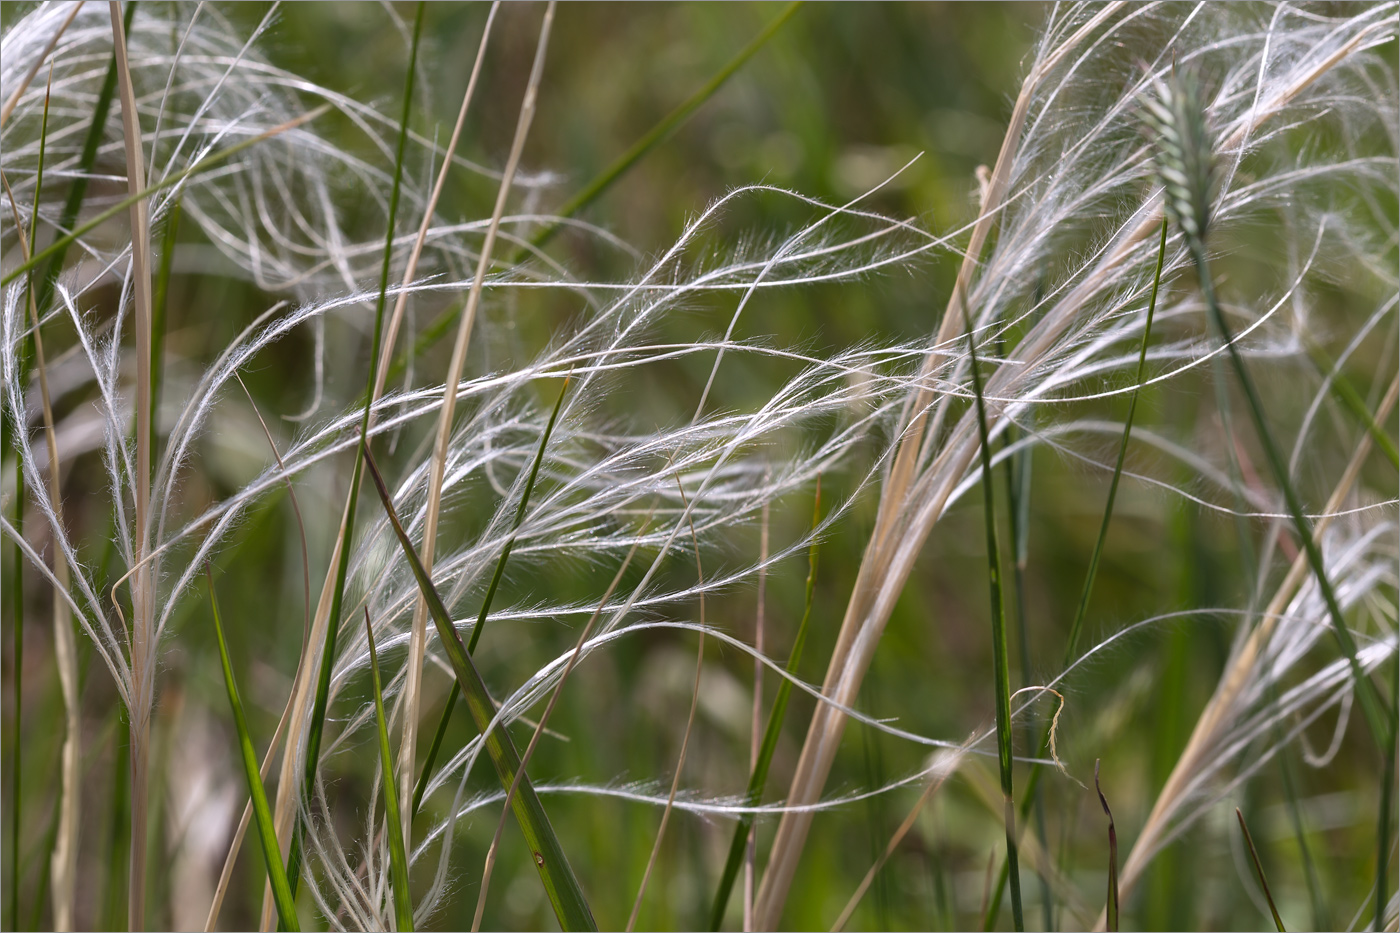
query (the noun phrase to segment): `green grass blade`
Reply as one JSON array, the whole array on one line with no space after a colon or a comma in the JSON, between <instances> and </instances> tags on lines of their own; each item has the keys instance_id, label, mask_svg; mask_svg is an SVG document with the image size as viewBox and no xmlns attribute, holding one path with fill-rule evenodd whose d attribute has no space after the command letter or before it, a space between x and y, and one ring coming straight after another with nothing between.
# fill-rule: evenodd
<instances>
[{"instance_id":1,"label":"green grass blade","mask_svg":"<svg viewBox=\"0 0 1400 933\"><path fill-rule=\"evenodd\" d=\"M1272 915L1278 933L1286 933L1285 927L1277 909L1264 873L1263 867L1240 808L1236 806L1235 810L1241 831L1262 889Z\"/></svg>"},{"instance_id":2,"label":"green grass blade","mask_svg":"<svg viewBox=\"0 0 1400 933\"><path fill-rule=\"evenodd\" d=\"M1007 848L1007 867L1010 883L1014 927L1018 932L1024 930L1024 924L1017 849L1016 818L1013 791L1009 664L1002 586L1001 560L996 526L994 476L991 464L991 449L973 323L964 297L961 302L970 352L970 366L975 397L982 476L994 658L997 744L1001 785L1004 797L1004 814Z\"/></svg>"},{"instance_id":3,"label":"green grass blade","mask_svg":"<svg viewBox=\"0 0 1400 933\"><path fill-rule=\"evenodd\" d=\"M552 435L570 379L566 377L558 395L528 474L521 500L514 517L510 534L500 554L467 647L468 654L472 654L478 642L507 562L515 542L515 536L523 520L549 440ZM455 683L449 695L414 791L410 819L417 815L460 692L459 688Z\"/></svg>"},{"instance_id":4,"label":"green grass blade","mask_svg":"<svg viewBox=\"0 0 1400 933\"><path fill-rule=\"evenodd\" d=\"M313 798L336 642L351 552L361 474L361 459L356 457L353 464L348 496L343 537L341 542L318 677L308 732L303 794L309 800ZM396 223L419 45L426 3L419 0L408 66L387 221L387 231L376 308L365 403L359 429L361 446L367 443L371 406L368 401L373 391L376 362L379 358ZM302 827L297 819L289 849L288 870L294 896L300 882Z\"/></svg>"},{"instance_id":5,"label":"green grass blade","mask_svg":"<svg viewBox=\"0 0 1400 933\"><path fill-rule=\"evenodd\" d=\"M1118 860L1116 829L1111 811L1105 796L1102 791L1099 780L1099 759L1095 761L1095 789L1102 807L1108 819L1109 861L1106 903L1106 929L1112 933L1119 931L1119 905Z\"/></svg>"},{"instance_id":6,"label":"green grass blade","mask_svg":"<svg viewBox=\"0 0 1400 933\"><path fill-rule=\"evenodd\" d=\"M387 516L413 573L436 626L441 644L451 663L474 723L484 732L487 753L496 769L502 788L509 790L520 769L519 753L505 728L499 725L485 733L495 717L496 709L484 682L454 627L451 618L399 521L387 488L366 444L362 449L364 461ZM596 923L578 882L530 780L522 774L511 804L559 923L564 930L597 930Z\"/></svg>"},{"instance_id":7,"label":"green grass blade","mask_svg":"<svg viewBox=\"0 0 1400 933\"><path fill-rule=\"evenodd\" d=\"M571 217L594 201L653 148L670 137L746 63L770 40L801 6L801 0L791 3L707 82L668 114L632 146L554 213L561 218ZM558 231L560 224L555 222L546 225L532 238L531 245L536 248L542 246Z\"/></svg>"},{"instance_id":8,"label":"green grass blade","mask_svg":"<svg viewBox=\"0 0 1400 933\"><path fill-rule=\"evenodd\" d=\"M780 682L746 792L746 801L751 807L760 800L782 727L793 683L785 677ZM744 859L747 838L754 819L754 813L743 813L739 817L709 919L709 930L718 930ZM801 658L813 605L818 553L818 542L815 536L820 520L820 477L818 479L813 509L812 530L813 538L809 550L809 571L806 582L803 614L786 665L787 674L795 677Z\"/></svg>"},{"instance_id":9,"label":"green grass blade","mask_svg":"<svg viewBox=\"0 0 1400 933\"><path fill-rule=\"evenodd\" d=\"M1226 345L1233 369L1244 393L1256 431L1276 481L1282 490L1287 508L1327 607L1334 636L1351 669L1364 716L1382 754L1387 754L1391 746L1390 714L1387 705L1359 663L1356 646L1327 573L1319 545L1314 539L1312 523L1305 514L1301 501L1290 479L1286 463L1265 420L1263 404L1217 301L1204 246L1199 240L1189 240L1202 294L1210 319Z\"/></svg>"},{"instance_id":10,"label":"green grass blade","mask_svg":"<svg viewBox=\"0 0 1400 933\"><path fill-rule=\"evenodd\" d=\"M289 931L299 930L296 908L282 861L264 786L261 779L257 757L253 747L230 661L220 617L212 577L206 565L214 624L224 678L238 736L242 763L254 809L255 821L281 927Z\"/></svg>"},{"instance_id":11,"label":"green grass blade","mask_svg":"<svg viewBox=\"0 0 1400 933\"><path fill-rule=\"evenodd\" d=\"M393 764L382 698L382 689L375 642L367 606L365 610L365 625L370 661L380 759L384 777L385 807L388 826L392 889L396 930L403 933L413 930L413 912L408 883L408 871L396 784L393 778Z\"/></svg>"}]
</instances>

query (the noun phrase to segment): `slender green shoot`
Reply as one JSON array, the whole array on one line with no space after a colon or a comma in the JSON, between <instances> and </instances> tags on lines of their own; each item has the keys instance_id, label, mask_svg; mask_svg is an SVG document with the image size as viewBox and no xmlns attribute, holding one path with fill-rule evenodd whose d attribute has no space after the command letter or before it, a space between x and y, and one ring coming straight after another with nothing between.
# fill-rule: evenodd
<instances>
[{"instance_id":1,"label":"slender green shoot","mask_svg":"<svg viewBox=\"0 0 1400 933\"><path fill-rule=\"evenodd\" d=\"M651 150L673 134L776 34L801 6L801 0L787 4L782 12L701 87L672 111L554 213L561 219L571 217L588 206ZM531 240L531 247L540 248L559 230L560 224L557 220L542 227Z\"/></svg>"},{"instance_id":2,"label":"slender green shoot","mask_svg":"<svg viewBox=\"0 0 1400 933\"><path fill-rule=\"evenodd\" d=\"M1095 760L1095 789L1104 812L1109 821L1108 834L1110 856L1108 874L1106 905L1106 929L1112 933L1119 931L1119 905L1118 860L1116 829L1110 808L1101 788L1099 778L1100 759Z\"/></svg>"},{"instance_id":3,"label":"slender green shoot","mask_svg":"<svg viewBox=\"0 0 1400 933\"><path fill-rule=\"evenodd\" d=\"M486 733L496 716L496 708L485 684L460 638L444 605L395 512L391 497L368 446L361 447L365 463L386 514L410 566L435 624L441 644L451 663L474 723L485 735L486 749L504 789L517 785L511 804L557 919L563 930L596 930L597 926L580 886L528 776L515 777L521 769L519 753L504 726L499 724Z\"/></svg>"},{"instance_id":4,"label":"slender green shoot","mask_svg":"<svg viewBox=\"0 0 1400 933\"><path fill-rule=\"evenodd\" d=\"M381 681L376 647L367 606L364 611L366 635L369 653L380 757L384 780L385 804L389 842L392 889L396 931L403 933L413 930L413 911L408 882L408 867L406 858L396 783L393 779L393 763L383 705Z\"/></svg>"},{"instance_id":5,"label":"slender green shoot","mask_svg":"<svg viewBox=\"0 0 1400 933\"><path fill-rule=\"evenodd\" d=\"M1235 810L1240 828L1251 858L1253 866L1267 902L1278 933L1286 933L1284 925L1277 908L1266 879L1262 864L1240 808L1236 807Z\"/></svg>"},{"instance_id":6,"label":"slender green shoot","mask_svg":"<svg viewBox=\"0 0 1400 933\"><path fill-rule=\"evenodd\" d=\"M754 807L761 799L774 752L778 743L791 691L792 680L783 677L779 685L745 794L746 805ZM709 930L719 930L736 880L743 864L747 840L754 818L753 812L744 812L739 817L710 915ZM820 480L819 476L813 506L812 541L809 547L809 571L807 577L803 612L785 669L789 676L796 677L805 642L814 599L818 552L816 532L820 522Z\"/></svg>"},{"instance_id":7,"label":"slender green shoot","mask_svg":"<svg viewBox=\"0 0 1400 933\"><path fill-rule=\"evenodd\" d=\"M270 810L231 665L220 617L212 576L206 562L205 571L209 584L211 606L224 678L238 736L242 763L253 804L256 824L281 928L288 931L299 931L297 912L282 861Z\"/></svg>"},{"instance_id":8,"label":"slender green shoot","mask_svg":"<svg viewBox=\"0 0 1400 933\"><path fill-rule=\"evenodd\" d=\"M1002 589L1001 559L996 525L994 475L992 468L989 433L980 372L976 351L976 337L972 319L964 295L960 297L970 352L970 366L975 397L982 475L994 660L997 741L1001 785L1004 798L1004 816L1007 847L1007 869L1010 881L1014 929L1024 931L1024 923L1017 848L1016 819L1013 790L1009 663Z\"/></svg>"},{"instance_id":9,"label":"slender green shoot","mask_svg":"<svg viewBox=\"0 0 1400 933\"><path fill-rule=\"evenodd\" d=\"M509 557L516 540L516 534L522 523L548 443L554 430L570 378L566 377L557 397L527 477L521 500L515 513L510 534L497 561L493 574L467 645L467 652L472 655L478 643ZM462 693L454 681L414 791L409 820L417 815L457 701Z\"/></svg>"},{"instance_id":10,"label":"slender green shoot","mask_svg":"<svg viewBox=\"0 0 1400 933\"><path fill-rule=\"evenodd\" d=\"M361 459L356 456L353 466L328 619L308 731L303 793L307 800L313 799L337 636L352 545L361 473ZM387 229L375 315L366 394L367 400L373 392L375 361L379 358L388 285L392 261L394 236L408 134L419 44L424 16L425 3L419 0L407 72L395 161L394 176L388 208ZM295 825L289 850L288 873L294 897L300 882L302 827L299 819ZM366 446L372 405L365 403L359 428L360 444Z\"/></svg>"}]
</instances>

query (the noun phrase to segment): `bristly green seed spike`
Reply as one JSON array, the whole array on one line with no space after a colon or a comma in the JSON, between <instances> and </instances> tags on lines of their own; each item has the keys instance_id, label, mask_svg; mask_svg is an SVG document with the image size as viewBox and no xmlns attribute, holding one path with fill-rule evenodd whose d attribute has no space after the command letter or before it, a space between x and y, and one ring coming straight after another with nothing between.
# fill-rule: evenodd
<instances>
[{"instance_id":1,"label":"bristly green seed spike","mask_svg":"<svg viewBox=\"0 0 1400 933\"><path fill-rule=\"evenodd\" d=\"M497 709L429 576L399 520L387 488L367 444L360 449L388 520L414 575L477 728L484 733L486 749L503 789L509 790L521 769L519 753L503 724L491 728ZM521 775L511 805L559 924L563 930L597 930L596 923L576 877L528 776Z\"/></svg>"},{"instance_id":2,"label":"bristly green seed spike","mask_svg":"<svg viewBox=\"0 0 1400 933\"><path fill-rule=\"evenodd\" d=\"M238 737L242 764L253 805L257 829L281 928L290 931L300 930L294 902L282 861L264 786L260 774L258 760L252 743L232 670L220 617L212 576L206 563L205 572L208 580L212 612L224 679Z\"/></svg>"},{"instance_id":3,"label":"bristly green seed spike","mask_svg":"<svg viewBox=\"0 0 1400 933\"><path fill-rule=\"evenodd\" d=\"M376 649L368 607L364 608L365 628L370 661L380 760L382 768L390 859L393 904L396 930L400 933L408 933L414 929L412 904L408 883L408 870L396 784L393 778L393 763L383 705L381 680Z\"/></svg>"},{"instance_id":4,"label":"bristly green seed spike","mask_svg":"<svg viewBox=\"0 0 1400 933\"><path fill-rule=\"evenodd\" d=\"M780 683L750 778L745 799L748 806L755 806L761 798L773 755L778 743L793 681L785 677ZM710 916L709 930L719 929L744 857L747 840L754 820L752 811L740 814ZM806 583L804 609L785 669L789 677L796 677L804 646L813 605L818 552L817 530L820 522L820 477L818 477L813 507L812 540L809 550L809 570Z\"/></svg>"}]
</instances>

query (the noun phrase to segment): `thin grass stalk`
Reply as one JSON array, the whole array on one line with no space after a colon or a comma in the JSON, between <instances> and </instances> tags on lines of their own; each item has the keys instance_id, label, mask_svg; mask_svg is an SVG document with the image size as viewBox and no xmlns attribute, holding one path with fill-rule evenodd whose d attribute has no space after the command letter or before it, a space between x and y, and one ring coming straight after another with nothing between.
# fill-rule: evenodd
<instances>
[{"instance_id":1,"label":"thin grass stalk","mask_svg":"<svg viewBox=\"0 0 1400 933\"><path fill-rule=\"evenodd\" d=\"M772 759L779 740L791 691L792 678L796 677L806 639L814 599L818 554L817 530L820 522L820 478L818 478L813 504L812 541L808 553L808 573L805 587L804 608L785 668L789 677L781 679L760 745L752 767L745 797L747 806L756 806L763 793ZM709 929L716 932L721 925L739 868L743 861L754 822L754 813L740 813L710 915Z\"/></svg>"},{"instance_id":2,"label":"thin grass stalk","mask_svg":"<svg viewBox=\"0 0 1400 933\"><path fill-rule=\"evenodd\" d=\"M58 825L54 846L50 855L54 928L60 931L72 929L81 802L80 773L81 718L77 645L66 595L70 582L69 566L61 547L53 547L54 578L58 589L53 598L54 651L65 715L65 726L61 757L58 797ZM61 470L40 319L31 278L26 290L32 328L34 359L39 381L42 419L49 463L49 496L57 519L62 524ZM9 182L0 175L9 198L24 257L31 255L36 245L39 198L43 183L52 74L51 70L42 115L34 201L27 238Z\"/></svg>"},{"instance_id":3,"label":"thin grass stalk","mask_svg":"<svg viewBox=\"0 0 1400 933\"><path fill-rule=\"evenodd\" d=\"M1393 467L1400 470L1400 452L1383 427L1373 419L1365 401L1342 371L1340 365L1330 360L1324 350L1305 335L1308 357L1318 373L1332 389L1335 396L1362 427L1367 429L1376 445L1381 449Z\"/></svg>"},{"instance_id":4,"label":"thin grass stalk","mask_svg":"<svg viewBox=\"0 0 1400 933\"><path fill-rule=\"evenodd\" d=\"M988 422L976 349L975 329L964 299L961 303L966 325L980 445L991 611L996 699L996 729L1001 786L1004 798L1004 813L1013 920L1017 932L1024 930L1024 922L1017 852L1016 819L1013 789L1012 723L1010 709L1009 663L1002 586L1001 558L996 525L994 475L992 470Z\"/></svg>"},{"instance_id":5,"label":"thin grass stalk","mask_svg":"<svg viewBox=\"0 0 1400 933\"><path fill-rule=\"evenodd\" d=\"M443 162L424 211L419 230L403 276L401 289L389 321L387 338L377 367L376 380L388 376L388 363L407 304L410 285L417 273L418 262L432 222L437 204L448 176L482 67L493 24L500 5L499 0L495 0L489 10L474 63L444 155ZM408 649L407 668L402 700L403 707L401 744L397 772L401 796L409 796L413 787L418 723L421 713L421 686L424 657L426 653L427 615L415 610ZM404 846L411 847L412 819L414 810L410 809L409 818L403 821ZM385 383L379 380L375 394L382 393ZM431 568L429 553L425 543L425 559Z\"/></svg>"},{"instance_id":6,"label":"thin grass stalk","mask_svg":"<svg viewBox=\"0 0 1400 933\"><path fill-rule=\"evenodd\" d=\"M353 463L345 515L342 522L335 573L320 656L320 664L307 732L305 765L302 780L302 795L309 806L315 795L316 777L346 578L351 555L362 460L357 456ZM425 3L420 0L417 9L407 70L387 222L387 231L374 317L375 321L370 356L372 363L379 358L401 185ZM295 820L288 855L288 875L294 899L301 877L303 828L301 820ZM365 406L360 422L359 437L362 446L367 443L372 403ZM368 382L372 393L376 367L371 364ZM269 911L264 897L264 926Z\"/></svg>"},{"instance_id":7,"label":"thin grass stalk","mask_svg":"<svg viewBox=\"0 0 1400 933\"><path fill-rule=\"evenodd\" d=\"M592 203L650 151L672 135L776 34L802 5L802 0L793 0L755 37L703 85L668 114L554 213L558 219L545 225L531 238L530 247L537 249L547 243L560 228L562 220L572 217ZM514 260L523 259L524 250Z\"/></svg>"},{"instance_id":8,"label":"thin grass stalk","mask_svg":"<svg viewBox=\"0 0 1400 933\"><path fill-rule=\"evenodd\" d=\"M122 741L123 720L127 718L123 707L119 702L115 713L118 728L113 733L114 757L111 786L110 825L105 863L107 868L107 878L100 919L102 927L109 930L120 930L125 913L122 895L126 889L120 874L128 844L126 837L129 831L129 729L127 729L128 741Z\"/></svg>"},{"instance_id":9,"label":"thin grass stalk","mask_svg":"<svg viewBox=\"0 0 1400 933\"><path fill-rule=\"evenodd\" d=\"M504 725L497 723L496 709L485 684L460 639L445 606L417 555L393 508L392 499L370 451L366 444L360 450L387 517L420 589L426 595L439 638L460 684L473 720L485 738L485 746L503 788L508 788L522 770L520 757ZM528 776L521 776L512 806L559 924L565 930L597 930L596 922L571 867Z\"/></svg>"},{"instance_id":10,"label":"thin grass stalk","mask_svg":"<svg viewBox=\"0 0 1400 933\"><path fill-rule=\"evenodd\" d=\"M555 427L571 377L566 377L560 389L527 476L521 499L514 516L510 534L502 548L467 645L468 654L474 654L516 539L516 535L523 521L547 446ZM457 701L461 695L460 687L455 681L445 704L431 745L414 790L410 820L416 816L428 784Z\"/></svg>"},{"instance_id":11,"label":"thin grass stalk","mask_svg":"<svg viewBox=\"0 0 1400 933\"><path fill-rule=\"evenodd\" d=\"M890 569L894 544L904 536L907 499L915 481L919 453L929 432L929 407L935 391L927 379L945 359L942 349L930 350L920 370L921 388L911 395L902 417L899 447L883 487L875 527L857 573L856 580L822 686L822 694L847 707L853 702L889 615L883 605L876 609L880 590L908 574L903 568ZM947 347L955 335L957 290L969 284L1005 196L1031 100L1043 77L1122 7L1121 1L1107 4L1061 44L1034 64L1018 95L980 213L963 256L955 286L933 346ZM757 898L755 926L761 929L776 929L814 816L810 810L793 810L782 816ZM817 704L787 796L791 805L809 805L821 797L847 718L824 704Z\"/></svg>"},{"instance_id":12,"label":"thin grass stalk","mask_svg":"<svg viewBox=\"0 0 1400 933\"><path fill-rule=\"evenodd\" d=\"M492 841L485 859L477 906L474 915L474 927L478 929L489 887L500 839L505 825L512 801L535 750L561 694L565 683L582 655L582 650L598 619L620 583L641 544L642 536L650 525L652 517L649 513L636 538L597 607L580 633L568 661L532 734L530 741L521 757L521 765L507 793Z\"/></svg>"},{"instance_id":13,"label":"thin grass stalk","mask_svg":"<svg viewBox=\"0 0 1400 933\"><path fill-rule=\"evenodd\" d=\"M492 254L507 201L534 115L555 9L553 0L544 13L530 74L520 107L514 136L472 282L461 318L445 382L429 476L421 558L428 573L433 569L443 486L452 432L458 389L465 368L466 356L487 273L492 263ZM427 605L421 594L415 606L412 626L410 663L421 665L426 643ZM513 536L505 545L467 651L473 651L480 637L486 613L513 543ZM449 696L438 730L440 735L453 711L458 694L455 689ZM422 773L426 778L441 743L436 737ZM526 502L523 498L516 517L516 528L523 517ZM417 698L416 693L410 710L415 711ZM415 790L415 799L421 800L421 794Z\"/></svg>"},{"instance_id":14,"label":"thin grass stalk","mask_svg":"<svg viewBox=\"0 0 1400 933\"><path fill-rule=\"evenodd\" d=\"M285 871L255 753L231 665L221 622L212 575L206 563L205 571L209 587L211 606L222 669L229 701L238 735L241 759L246 780L253 803L263 856L282 928L289 931L299 930L298 919L293 898Z\"/></svg>"},{"instance_id":15,"label":"thin grass stalk","mask_svg":"<svg viewBox=\"0 0 1400 933\"><path fill-rule=\"evenodd\" d=\"M11 796L8 883L9 896L8 913L10 930L19 930L19 861L21 816L23 812L22 775L23 739L22 741L24 629L23 606L23 555L18 541L23 532L24 481L20 458L16 457L15 497L15 517L16 541L13 549L12 572L6 583L11 595L13 635L12 661L13 667L12 676L14 693L13 710L13 741L10 754L11 776Z\"/></svg>"},{"instance_id":16,"label":"thin grass stalk","mask_svg":"<svg viewBox=\"0 0 1400 933\"><path fill-rule=\"evenodd\" d=\"M395 928L400 933L408 933L414 929L412 904L408 883L408 867L404 845L404 837L398 802L398 794L393 772L393 762L383 704L382 689L376 648L368 608L364 608L365 628L369 653L379 752L384 788Z\"/></svg>"},{"instance_id":17,"label":"thin grass stalk","mask_svg":"<svg viewBox=\"0 0 1400 933\"><path fill-rule=\"evenodd\" d=\"M1111 811L1099 781L1099 759L1095 761L1095 789L1104 812L1108 820L1109 859L1106 904L1107 930L1113 933L1119 930L1119 904L1120 892L1118 870L1118 858L1116 829Z\"/></svg>"},{"instance_id":18,"label":"thin grass stalk","mask_svg":"<svg viewBox=\"0 0 1400 933\"><path fill-rule=\"evenodd\" d=\"M1164 216L1160 225L1158 254L1142 337L1139 348L1139 357L1132 391L1102 519L1068 637L1062 667L1067 669L1077 658L1082 628L1092 594L1099 564L1110 527L1141 388L1146 376L1146 356L1153 324L1166 248L1168 222ZM1037 763L1031 766L1024 795L1020 804L1020 818L1025 821L1038 795L1042 766ZM988 910L983 919L983 929L989 929L1000 906L1002 894L1009 876L1009 868L1004 862ZM1050 745L1051 732L1048 725L1039 742L1039 756L1043 756Z\"/></svg>"},{"instance_id":19,"label":"thin grass stalk","mask_svg":"<svg viewBox=\"0 0 1400 933\"><path fill-rule=\"evenodd\" d=\"M1267 881L1262 864L1240 808L1236 806L1235 811L1242 835L1249 853L1259 882L1268 905L1278 933L1286 933L1284 924L1279 913Z\"/></svg>"},{"instance_id":20,"label":"thin grass stalk","mask_svg":"<svg viewBox=\"0 0 1400 933\"><path fill-rule=\"evenodd\" d=\"M133 614L131 637L133 707L131 711L132 823L128 907L128 924L131 931L144 930L150 721L155 675L154 576L158 569L147 564L145 557L149 535L149 506L151 469L150 408L152 329L151 265L148 205L142 194L147 184L138 109L127 53L120 0L111 0L110 7L123 123L132 249L132 277L135 311L137 442L135 485L135 564L132 582ZM35 263L40 256L30 256L29 263Z\"/></svg>"},{"instance_id":21,"label":"thin grass stalk","mask_svg":"<svg viewBox=\"0 0 1400 933\"><path fill-rule=\"evenodd\" d=\"M685 762L699 700L705 645L705 607L703 570L698 540L683 484L677 475L677 485L691 533L697 569L697 584L699 588L699 614L700 628L698 642L696 667L689 710L671 786L654 842L625 930L629 933L634 929L652 872L659 854L673 808Z\"/></svg>"}]
</instances>

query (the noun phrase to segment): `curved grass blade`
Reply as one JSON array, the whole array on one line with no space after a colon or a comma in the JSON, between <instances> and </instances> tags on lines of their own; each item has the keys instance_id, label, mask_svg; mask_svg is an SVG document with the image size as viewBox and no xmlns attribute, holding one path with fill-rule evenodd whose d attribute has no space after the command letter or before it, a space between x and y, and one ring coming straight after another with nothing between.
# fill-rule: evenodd
<instances>
[{"instance_id":1,"label":"curved grass blade","mask_svg":"<svg viewBox=\"0 0 1400 933\"><path fill-rule=\"evenodd\" d=\"M308 731L303 793L308 800L313 798L336 642L351 551L361 474L361 459L356 457L353 464L344 524L344 539L340 543L339 557ZM394 178L388 207L386 239L376 306L366 397L373 393L375 362L379 357L401 184L425 3L419 0L407 72L395 161ZM294 896L299 885L302 859L302 821L296 820L289 851L288 872ZM372 406L365 404L359 429L361 445L366 443Z\"/></svg>"},{"instance_id":2,"label":"curved grass blade","mask_svg":"<svg viewBox=\"0 0 1400 933\"><path fill-rule=\"evenodd\" d=\"M212 611L224 678L239 740L241 759L254 808L257 829L281 927L289 931L299 930L295 905L281 858L265 790L259 772L259 766L250 736L230 662L219 613L212 576L206 563L205 572L208 579Z\"/></svg>"},{"instance_id":3,"label":"curved grass blade","mask_svg":"<svg viewBox=\"0 0 1400 933\"><path fill-rule=\"evenodd\" d=\"M559 923L564 930L596 930L597 926L580 886L529 778L521 775L511 804ZM416 553L394 510L389 492L367 445L361 445L363 457L384 509L434 620L441 644L450 661L474 722L483 733L495 718L496 708L482 679L453 625L451 618ZM504 790L511 787L521 769L519 753L504 726L498 725L484 736L486 748Z\"/></svg>"},{"instance_id":4,"label":"curved grass blade","mask_svg":"<svg viewBox=\"0 0 1400 933\"><path fill-rule=\"evenodd\" d=\"M396 784L393 778L393 764L383 706L381 681L373 632L367 607L364 608L365 626L369 653L380 757L384 779L385 805L388 828L392 886L396 930L403 933L413 930L413 912L408 883L408 870Z\"/></svg>"},{"instance_id":5,"label":"curved grass blade","mask_svg":"<svg viewBox=\"0 0 1400 933\"><path fill-rule=\"evenodd\" d=\"M1007 849L1006 865L1010 883L1014 927L1018 932L1024 930L1024 923L1017 848L1016 819L1013 791L1009 664L1002 586L1001 561L996 524L994 478L987 420L973 322L963 294L959 302L962 307L970 354L970 366L975 397L982 476L993 641L997 739L1000 776L1004 800L1004 815Z\"/></svg>"},{"instance_id":6,"label":"curved grass blade","mask_svg":"<svg viewBox=\"0 0 1400 933\"><path fill-rule=\"evenodd\" d=\"M791 690L791 681L784 677L780 683L746 792L746 802L750 807L760 801L774 752L778 743ZM747 840L755 815L750 812L740 815L733 837L710 916L709 930L718 930L744 859ZM814 498L812 528L813 539L809 549L809 572L807 577L803 612L785 669L788 674L795 677L804 646L814 598L814 587L819 546L815 534L820 521L820 476Z\"/></svg>"},{"instance_id":7,"label":"curved grass blade","mask_svg":"<svg viewBox=\"0 0 1400 933\"><path fill-rule=\"evenodd\" d=\"M1100 759L1095 760L1095 789L1102 807L1109 821L1108 834L1110 855L1106 904L1106 929L1112 933L1119 931L1119 904L1118 859L1116 829L1111 811L1100 786L1099 775Z\"/></svg>"},{"instance_id":8,"label":"curved grass blade","mask_svg":"<svg viewBox=\"0 0 1400 933\"><path fill-rule=\"evenodd\" d=\"M510 536L503 547L466 649L469 655L474 653L509 557L515 542L515 535L521 525L550 438L553 432L570 377L566 377L558 395L531 466L521 498L514 517ZM416 785L409 815L410 821L417 815L457 701L461 694L460 686L454 682Z\"/></svg>"},{"instance_id":9,"label":"curved grass blade","mask_svg":"<svg viewBox=\"0 0 1400 933\"><path fill-rule=\"evenodd\" d=\"M1235 810L1240 828L1259 881L1273 918L1278 933L1286 933L1285 927L1277 909L1264 873L1263 867L1240 808L1236 806Z\"/></svg>"}]
</instances>

